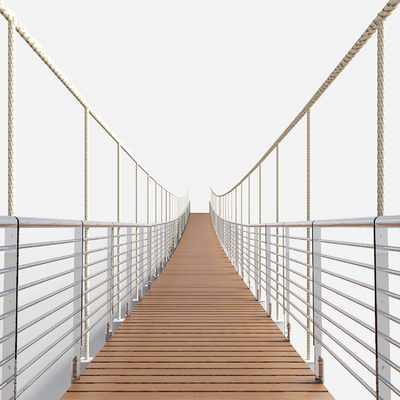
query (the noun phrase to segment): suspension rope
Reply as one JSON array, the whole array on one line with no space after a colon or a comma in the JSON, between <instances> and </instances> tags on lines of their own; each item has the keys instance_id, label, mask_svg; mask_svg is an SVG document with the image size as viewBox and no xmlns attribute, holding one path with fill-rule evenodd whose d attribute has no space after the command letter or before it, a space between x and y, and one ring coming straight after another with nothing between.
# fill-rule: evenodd
<instances>
[{"instance_id":1,"label":"suspension rope","mask_svg":"<svg viewBox=\"0 0 400 400\"><path fill-rule=\"evenodd\" d=\"M15 38L16 26L13 18L10 18L8 24L8 216L12 216L15 215L15 163L16 161L15 156L16 112L15 102L16 102L16 44Z\"/></svg>"},{"instance_id":2,"label":"suspension rope","mask_svg":"<svg viewBox=\"0 0 400 400\"><path fill-rule=\"evenodd\" d=\"M384 128L385 130L384 101L384 23L382 20L378 22L377 49L377 64L378 62L377 71L377 132L378 136L377 141L377 215L382 217L385 213L385 135Z\"/></svg>"},{"instance_id":3,"label":"suspension rope","mask_svg":"<svg viewBox=\"0 0 400 400\"><path fill-rule=\"evenodd\" d=\"M304 107L268 150L249 172L231 189L223 195L224 195L232 191L248 178L256 169L273 151L277 146L290 132L304 116L307 112L325 92L346 67L364 46L377 30L379 22L383 22L396 8L399 4L400 0L390 0L385 6L360 37L332 72Z\"/></svg>"},{"instance_id":4,"label":"suspension rope","mask_svg":"<svg viewBox=\"0 0 400 400\"><path fill-rule=\"evenodd\" d=\"M279 229L280 228L276 227L276 319L279 320L279 250L280 252L279 243ZM276 147L276 222L279 223L279 144Z\"/></svg>"},{"instance_id":5,"label":"suspension rope","mask_svg":"<svg viewBox=\"0 0 400 400\"><path fill-rule=\"evenodd\" d=\"M259 222L261 225L262 217L262 185L261 168L261 163L259 166Z\"/></svg>"}]
</instances>

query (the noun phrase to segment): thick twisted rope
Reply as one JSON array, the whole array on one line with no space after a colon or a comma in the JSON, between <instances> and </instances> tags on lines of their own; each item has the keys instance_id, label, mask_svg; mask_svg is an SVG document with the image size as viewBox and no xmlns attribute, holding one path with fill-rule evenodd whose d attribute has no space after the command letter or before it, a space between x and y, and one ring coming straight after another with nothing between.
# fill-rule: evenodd
<instances>
[{"instance_id":1,"label":"thick twisted rope","mask_svg":"<svg viewBox=\"0 0 400 400\"><path fill-rule=\"evenodd\" d=\"M279 297L279 255L279 229L280 228L276 227L276 281L276 319L279 320L279 301L278 303ZM276 222L279 222L279 144L276 147Z\"/></svg>"},{"instance_id":2,"label":"thick twisted rope","mask_svg":"<svg viewBox=\"0 0 400 400\"><path fill-rule=\"evenodd\" d=\"M384 21L396 8L400 2L400 0L390 0L368 27L348 52L305 106L273 144L268 150L249 172L231 189L227 192L219 196L225 195L233 190L249 177L256 169L272 152L276 147L290 132L304 116L307 112L330 86L374 34L378 27L379 22Z\"/></svg>"},{"instance_id":3,"label":"thick twisted rope","mask_svg":"<svg viewBox=\"0 0 400 400\"><path fill-rule=\"evenodd\" d=\"M382 20L378 22L377 49L377 124L377 215L382 217L385 213L385 170L384 166L385 156L384 149L385 151L385 135L384 130L385 126L384 109L385 104L384 97L384 23Z\"/></svg>"},{"instance_id":4,"label":"thick twisted rope","mask_svg":"<svg viewBox=\"0 0 400 400\"><path fill-rule=\"evenodd\" d=\"M15 132L16 130L15 121L16 107L15 109L16 93L16 59L15 36L16 26L14 20L10 18L8 24L8 215L11 216L15 215Z\"/></svg>"}]
</instances>

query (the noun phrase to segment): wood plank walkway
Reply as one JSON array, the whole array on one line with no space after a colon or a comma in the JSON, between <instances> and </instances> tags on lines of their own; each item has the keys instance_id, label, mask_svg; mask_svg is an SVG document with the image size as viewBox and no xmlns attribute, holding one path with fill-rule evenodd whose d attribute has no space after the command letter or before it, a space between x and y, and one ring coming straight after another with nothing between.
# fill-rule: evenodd
<instances>
[{"instance_id":1,"label":"wood plank walkway","mask_svg":"<svg viewBox=\"0 0 400 400\"><path fill-rule=\"evenodd\" d=\"M166 267L143 298L91 363L61 399L68 400L187 399L219 399L333 400L333 398L322 384L316 383L313 373L269 317L233 268L220 245L213 228L209 214L190 214L189 222L180 244Z\"/></svg>"}]
</instances>

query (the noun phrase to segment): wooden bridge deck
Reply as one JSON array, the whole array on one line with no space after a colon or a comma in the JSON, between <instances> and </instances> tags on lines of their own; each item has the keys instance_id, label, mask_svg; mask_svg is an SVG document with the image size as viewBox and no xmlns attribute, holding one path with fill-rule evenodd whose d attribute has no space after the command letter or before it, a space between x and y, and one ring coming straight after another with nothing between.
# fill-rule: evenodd
<instances>
[{"instance_id":1,"label":"wooden bridge deck","mask_svg":"<svg viewBox=\"0 0 400 400\"><path fill-rule=\"evenodd\" d=\"M191 214L184 236L169 263L147 293L91 363L62 398L63 400L188 399L219 399L334 400L326 388L315 380L313 373L269 317L231 265L219 243L208 214Z\"/></svg>"}]
</instances>

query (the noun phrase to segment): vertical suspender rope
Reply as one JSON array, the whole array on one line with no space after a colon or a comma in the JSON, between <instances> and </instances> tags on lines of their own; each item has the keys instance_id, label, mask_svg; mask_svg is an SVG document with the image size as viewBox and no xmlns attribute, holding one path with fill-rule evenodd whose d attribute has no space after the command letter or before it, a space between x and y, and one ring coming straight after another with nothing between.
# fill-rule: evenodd
<instances>
[{"instance_id":1,"label":"vertical suspender rope","mask_svg":"<svg viewBox=\"0 0 400 400\"><path fill-rule=\"evenodd\" d=\"M16 28L14 20L8 20L8 216L12 216L15 215L15 144L16 122L16 49L15 44Z\"/></svg>"},{"instance_id":2,"label":"vertical suspender rope","mask_svg":"<svg viewBox=\"0 0 400 400\"><path fill-rule=\"evenodd\" d=\"M84 125L84 220L88 222L89 216L89 109L85 106ZM88 250L88 244L89 228L84 228L84 235L85 239L84 246L84 276L85 280L84 285L84 291L85 293L84 298L85 308L84 313L85 321L84 330L88 331L90 326L89 315L89 306L87 305L89 302L89 269L88 265L89 261ZM84 356L87 361L89 358L89 331L87 332L84 339Z\"/></svg>"},{"instance_id":3,"label":"vertical suspender rope","mask_svg":"<svg viewBox=\"0 0 400 400\"><path fill-rule=\"evenodd\" d=\"M147 174L147 224L149 224L150 217L149 210L149 174Z\"/></svg>"},{"instance_id":4,"label":"vertical suspender rope","mask_svg":"<svg viewBox=\"0 0 400 400\"><path fill-rule=\"evenodd\" d=\"M237 188L235 188L235 221L237 224Z\"/></svg>"},{"instance_id":5,"label":"vertical suspender rope","mask_svg":"<svg viewBox=\"0 0 400 400\"><path fill-rule=\"evenodd\" d=\"M138 291L138 264L139 259L138 258L139 254L138 249L138 238L139 230L136 226L135 231L135 261L136 265L135 270L135 278L136 296L137 300L139 300ZM136 161L135 178L135 222L137 225L138 221L138 164Z\"/></svg>"},{"instance_id":6,"label":"vertical suspender rope","mask_svg":"<svg viewBox=\"0 0 400 400\"><path fill-rule=\"evenodd\" d=\"M262 193L261 189L262 185L261 168L261 164L262 165L260 162L259 169L259 222L261 225L262 215Z\"/></svg>"},{"instance_id":7,"label":"vertical suspender rope","mask_svg":"<svg viewBox=\"0 0 400 400\"><path fill-rule=\"evenodd\" d=\"M137 225L138 221L138 164L136 161L136 170L135 175L136 173L135 182L135 222Z\"/></svg>"},{"instance_id":8,"label":"vertical suspender rope","mask_svg":"<svg viewBox=\"0 0 400 400\"><path fill-rule=\"evenodd\" d=\"M155 223L157 223L157 185L156 181L154 181L155 185Z\"/></svg>"},{"instance_id":9,"label":"vertical suspender rope","mask_svg":"<svg viewBox=\"0 0 400 400\"><path fill-rule=\"evenodd\" d=\"M250 176L249 174L248 181L248 224L250 224L251 210L250 204L251 200L250 194L251 190L250 181Z\"/></svg>"},{"instance_id":10,"label":"vertical suspender rope","mask_svg":"<svg viewBox=\"0 0 400 400\"><path fill-rule=\"evenodd\" d=\"M121 229L118 225L117 232L117 275L118 273L117 279L118 285L117 283L118 297L117 317L118 321L122 319L121 310L121 294L120 289L121 291L120 274L121 270L120 255L120 237ZM120 223L121 221L121 146L118 142L117 153L117 222Z\"/></svg>"},{"instance_id":11,"label":"vertical suspender rope","mask_svg":"<svg viewBox=\"0 0 400 400\"><path fill-rule=\"evenodd\" d=\"M278 304L279 296L279 255L279 229L277 226L276 231L276 254L277 252L276 259L276 320L279 320L279 302ZM279 143L276 146L276 222L279 222Z\"/></svg>"},{"instance_id":12,"label":"vertical suspender rope","mask_svg":"<svg viewBox=\"0 0 400 400\"><path fill-rule=\"evenodd\" d=\"M163 190L164 190L161 186L160 191L160 221L162 224L163 220Z\"/></svg>"},{"instance_id":13,"label":"vertical suspender rope","mask_svg":"<svg viewBox=\"0 0 400 400\"><path fill-rule=\"evenodd\" d=\"M385 177L384 175L385 171L384 159L385 145L385 135L384 130L385 126L384 113L384 23L381 19L378 23L377 38L377 82L377 215L381 216L385 215Z\"/></svg>"},{"instance_id":14,"label":"vertical suspender rope","mask_svg":"<svg viewBox=\"0 0 400 400\"><path fill-rule=\"evenodd\" d=\"M311 221L311 121L310 108L307 111L307 221ZM307 290L308 290L307 297L307 303L311 304L312 300L312 296L310 292L312 291L312 269L311 265L312 261L311 250L311 228L307 227L307 232ZM307 332L307 360L311 359L312 336ZM311 332L312 328L312 308L309 306L307 306L307 327Z\"/></svg>"},{"instance_id":15,"label":"vertical suspender rope","mask_svg":"<svg viewBox=\"0 0 400 400\"><path fill-rule=\"evenodd\" d=\"M241 225L243 222L243 183L241 183Z\"/></svg>"}]
</instances>

